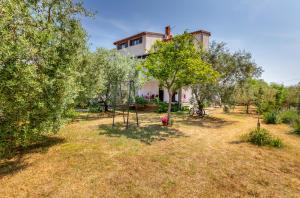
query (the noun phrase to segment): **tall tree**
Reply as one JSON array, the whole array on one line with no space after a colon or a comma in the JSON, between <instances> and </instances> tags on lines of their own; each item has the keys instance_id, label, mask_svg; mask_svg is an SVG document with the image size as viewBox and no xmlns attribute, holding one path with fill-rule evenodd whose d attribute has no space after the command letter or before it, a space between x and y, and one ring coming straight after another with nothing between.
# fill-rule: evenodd
<instances>
[{"instance_id":1,"label":"tall tree","mask_svg":"<svg viewBox=\"0 0 300 198\"><path fill-rule=\"evenodd\" d=\"M150 50L150 54L142 65L142 71L149 77L159 80L161 86L167 89L169 98L168 111L168 119L170 123L171 117L170 113L171 109L172 97L173 93L184 86L191 85L193 82L203 80L201 81L206 81L208 79L213 79L218 75L214 71L210 65L203 61L200 56L200 50L195 46L194 42L194 38L189 33L184 33L184 34L175 36L172 40L166 41L157 41Z\"/></svg>"},{"instance_id":2,"label":"tall tree","mask_svg":"<svg viewBox=\"0 0 300 198\"><path fill-rule=\"evenodd\" d=\"M71 0L60 1L52 0L26 0L22 1L16 0L2 0L0 4L0 33L1 37L0 48L0 110L1 114L0 127L0 154L14 147L27 145L42 134L51 131L57 131L61 125L64 114L73 102L77 92L76 79L77 75L78 63L81 59L83 50L86 48L86 34L82 27L77 17L81 14L88 14L81 3L75 3Z\"/></svg>"},{"instance_id":3,"label":"tall tree","mask_svg":"<svg viewBox=\"0 0 300 198\"><path fill-rule=\"evenodd\" d=\"M288 108L293 107L297 108L299 115L300 113L300 83L299 83L296 85L287 87L287 92L286 101Z\"/></svg>"},{"instance_id":4,"label":"tall tree","mask_svg":"<svg viewBox=\"0 0 300 198\"><path fill-rule=\"evenodd\" d=\"M201 55L202 59L212 65L213 69L220 74L219 78L217 79L217 83L198 83L193 86L193 91L199 106L201 109L204 100L214 100L218 97L220 99L222 104L226 107L229 106L234 105L234 96L237 85L241 85L249 79L258 77L261 75L262 71L261 67L257 66L253 60L251 54L243 51L232 53L227 49L225 43L220 43L212 42L212 43L207 50L203 50Z\"/></svg>"}]
</instances>

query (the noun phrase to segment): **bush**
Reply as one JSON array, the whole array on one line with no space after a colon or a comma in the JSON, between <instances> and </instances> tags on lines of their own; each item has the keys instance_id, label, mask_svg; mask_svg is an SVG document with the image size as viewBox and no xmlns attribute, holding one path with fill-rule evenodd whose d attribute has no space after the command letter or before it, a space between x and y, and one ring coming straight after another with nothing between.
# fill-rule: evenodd
<instances>
[{"instance_id":1,"label":"bush","mask_svg":"<svg viewBox=\"0 0 300 198\"><path fill-rule=\"evenodd\" d=\"M278 113L274 111L270 112L268 112L264 113L263 118L264 122L267 124L275 124L277 123L277 119Z\"/></svg>"},{"instance_id":2,"label":"bush","mask_svg":"<svg viewBox=\"0 0 300 198\"><path fill-rule=\"evenodd\" d=\"M160 102L156 105L158 105L158 109L155 111L159 113L164 113L168 111L168 103L164 102Z\"/></svg>"},{"instance_id":3,"label":"bush","mask_svg":"<svg viewBox=\"0 0 300 198\"><path fill-rule=\"evenodd\" d=\"M279 148L283 147L283 143L281 139L277 138L273 138L275 139L271 139L270 144L270 146L274 147Z\"/></svg>"},{"instance_id":4,"label":"bush","mask_svg":"<svg viewBox=\"0 0 300 198\"><path fill-rule=\"evenodd\" d=\"M278 116L278 122L287 124L291 124L294 123L295 120L299 119L299 116L296 111L290 110L286 111L282 111Z\"/></svg>"},{"instance_id":5,"label":"bush","mask_svg":"<svg viewBox=\"0 0 300 198\"><path fill-rule=\"evenodd\" d=\"M264 128L260 128L260 129L257 128L253 130L248 134L243 135L241 138L242 141L249 142L256 145L261 146L270 146L274 147L279 148L283 147L283 143L281 139L274 137L265 129Z\"/></svg>"},{"instance_id":6,"label":"bush","mask_svg":"<svg viewBox=\"0 0 300 198\"><path fill-rule=\"evenodd\" d=\"M180 107L179 103L174 103L176 104L172 104L171 107L171 112L177 112L181 110Z\"/></svg>"},{"instance_id":7,"label":"bush","mask_svg":"<svg viewBox=\"0 0 300 198\"><path fill-rule=\"evenodd\" d=\"M65 117L65 118L73 120L77 117L79 116L79 111L78 113L75 109L71 108L72 109L67 110L64 115Z\"/></svg>"},{"instance_id":8,"label":"bush","mask_svg":"<svg viewBox=\"0 0 300 198\"><path fill-rule=\"evenodd\" d=\"M93 103L89 105L89 112L94 113L98 113L103 111L103 107L98 103Z\"/></svg>"},{"instance_id":9,"label":"bush","mask_svg":"<svg viewBox=\"0 0 300 198\"><path fill-rule=\"evenodd\" d=\"M136 96L135 99L136 103L140 105L144 105L148 104L148 102L145 98L140 96Z\"/></svg>"},{"instance_id":10,"label":"bush","mask_svg":"<svg viewBox=\"0 0 300 198\"><path fill-rule=\"evenodd\" d=\"M250 132L249 137L249 141L254 144L260 146L268 145L270 142L272 138L268 131L266 129L260 128L262 129L256 129Z\"/></svg>"},{"instance_id":11,"label":"bush","mask_svg":"<svg viewBox=\"0 0 300 198\"><path fill-rule=\"evenodd\" d=\"M300 118L299 118L295 120L294 120L293 124L294 132L298 134L300 134Z\"/></svg>"},{"instance_id":12,"label":"bush","mask_svg":"<svg viewBox=\"0 0 300 198\"><path fill-rule=\"evenodd\" d=\"M156 112L161 113L166 113L168 110L168 103L159 101L156 101L157 106L158 104L158 110L157 108ZM176 104L172 104L171 107L171 112L176 112L181 111L181 109L179 103L174 103Z\"/></svg>"}]
</instances>

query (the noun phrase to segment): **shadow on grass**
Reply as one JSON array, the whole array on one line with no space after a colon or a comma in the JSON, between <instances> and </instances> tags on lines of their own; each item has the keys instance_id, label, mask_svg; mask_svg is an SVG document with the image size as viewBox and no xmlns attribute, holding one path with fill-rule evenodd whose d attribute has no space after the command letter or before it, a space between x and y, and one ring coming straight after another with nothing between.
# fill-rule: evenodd
<instances>
[{"instance_id":1,"label":"shadow on grass","mask_svg":"<svg viewBox=\"0 0 300 198\"><path fill-rule=\"evenodd\" d=\"M208 116L206 116L202 118L194 116L195 117L187 117L187 119L179 120L176 121L176 123L180 123L180 124L192 126L197 126L207 128L221 128L225 126L232 125L238 122L239 121L229 121L219 118Z\"/></svg>"},{"instance_id":2,"label":"shadow on grass","mask_svg":"<svg viewBox=\"0 0 300 198\"><path fill-rule=\"evenodd\" d=\"M162 126L157 124L150 125L143 127L130 126L127 130L124 125L119 123L114 127L110 125L100 125L99 128L101 130L99 134L102 135L106 135L110 137L119 137L124 136L128 138L133 139L139 140L144 143L149 145L154 142L157 141L163 141L169 139L167 138L172 138L187 137L185 134L176 129Z\"/></svg>"},{"instance_id":3,"label":"shadow on grass","mask_svg":"<svg viewBox=\"0 0 300 198\"><path fill-rule=\"evenodd\" d=\"M65 140L62 138L56 137L42 136L39 141L29 146L25 147L20 147L13 150L11 154L5 158L4 159L0 159L0 178L7 175L13 174L21 170L26 168L29 164L24 161L24 156L25 154L36 153L41 153L45 152L52 146L63 143Z\"/></svg>"},{"instance_id":4,"label":"shadow on grass","mask_svg":"<svg viewBox=\"0 0 300 198\"><path fill-rule=\"evenodd\" d=\"M300 132L295 132L294 129L291 130L285 133L288 135L295 136L293 137L300 138Z\"/></svg>"},{"instance_id":5,"label":"shadow on grass","mask_svg":"<svg viewBox=\"0 0 300 198\"><path fill-rule=\"evenodd\" d=\"M113 112L101 112L99 113L82 113L78 116L76 116L73 121L73 122L86 121L91 121L100 119L105 118L112 118L113 116ZM116 112L115 116L118 117L123 116L123 113L121 112ZM124 115L126 116L127 111L126 113L125 111Z\"/></svg>"},{"instance_id":6,"label":"shadow on grass","mask_svg":"<svg viewBox=\"0 0 300 198\"><path fill-rule=\"evenodd\" d=\"M240 144L245 143L245 141L239 140L234 140L227 143L232 144Z\"/></svg>"}]
</instances>

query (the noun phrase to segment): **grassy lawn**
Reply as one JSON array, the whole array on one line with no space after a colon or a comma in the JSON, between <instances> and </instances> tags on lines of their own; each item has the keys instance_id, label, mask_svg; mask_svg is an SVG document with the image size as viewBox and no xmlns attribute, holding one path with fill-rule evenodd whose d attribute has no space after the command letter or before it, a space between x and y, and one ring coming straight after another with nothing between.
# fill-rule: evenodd
<instances>
[{"instance_id":1,"label":"grassy lawn","mask_svg":"<svg viewBox=\"0 0 300 198\"><path fill-rule=\"evenodd\" d=\"M262 125L273 134L281 138L286 145L282 150L268 147L259 147L238 141L240 136L256 126L256 118L252 115L246 115L236 111L230 114L224 114L218 109L212 112L210 117L203 119L190 118L183 114L175 114L174 125L168 128L161 126L160 119L162 115L154 113L140 113L141 126L137 129L134 125L134 114L130 115L132 119L130 130L125 130L121 115L117 117L117 126L112 130L111 125L112 119L105 116L101 117L94 114L85 114L64 128L55 136L46 138L44 143L26 150L20 155L10 160L0 161L0 197L38 197L42 196L61 197L198 197L300 197L300 137L290 133L291 129L286 125Z\"/></svg>"}]
</instances>

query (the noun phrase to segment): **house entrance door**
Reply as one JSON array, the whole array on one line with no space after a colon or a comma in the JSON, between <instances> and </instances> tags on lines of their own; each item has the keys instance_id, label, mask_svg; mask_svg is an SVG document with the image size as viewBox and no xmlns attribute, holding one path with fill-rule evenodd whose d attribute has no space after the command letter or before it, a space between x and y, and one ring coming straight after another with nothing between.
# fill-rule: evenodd
<instances>
[{"instance_id":1,"label":"house entrance door","mask_svg":"<svg viewBox=\"0 0 300 198\"><path fill-rule=\"evenodd\" d=\"M159 99L160 101L164 101L164 90L160 89L159 90Z\"/></svg>"}]
</instances>

